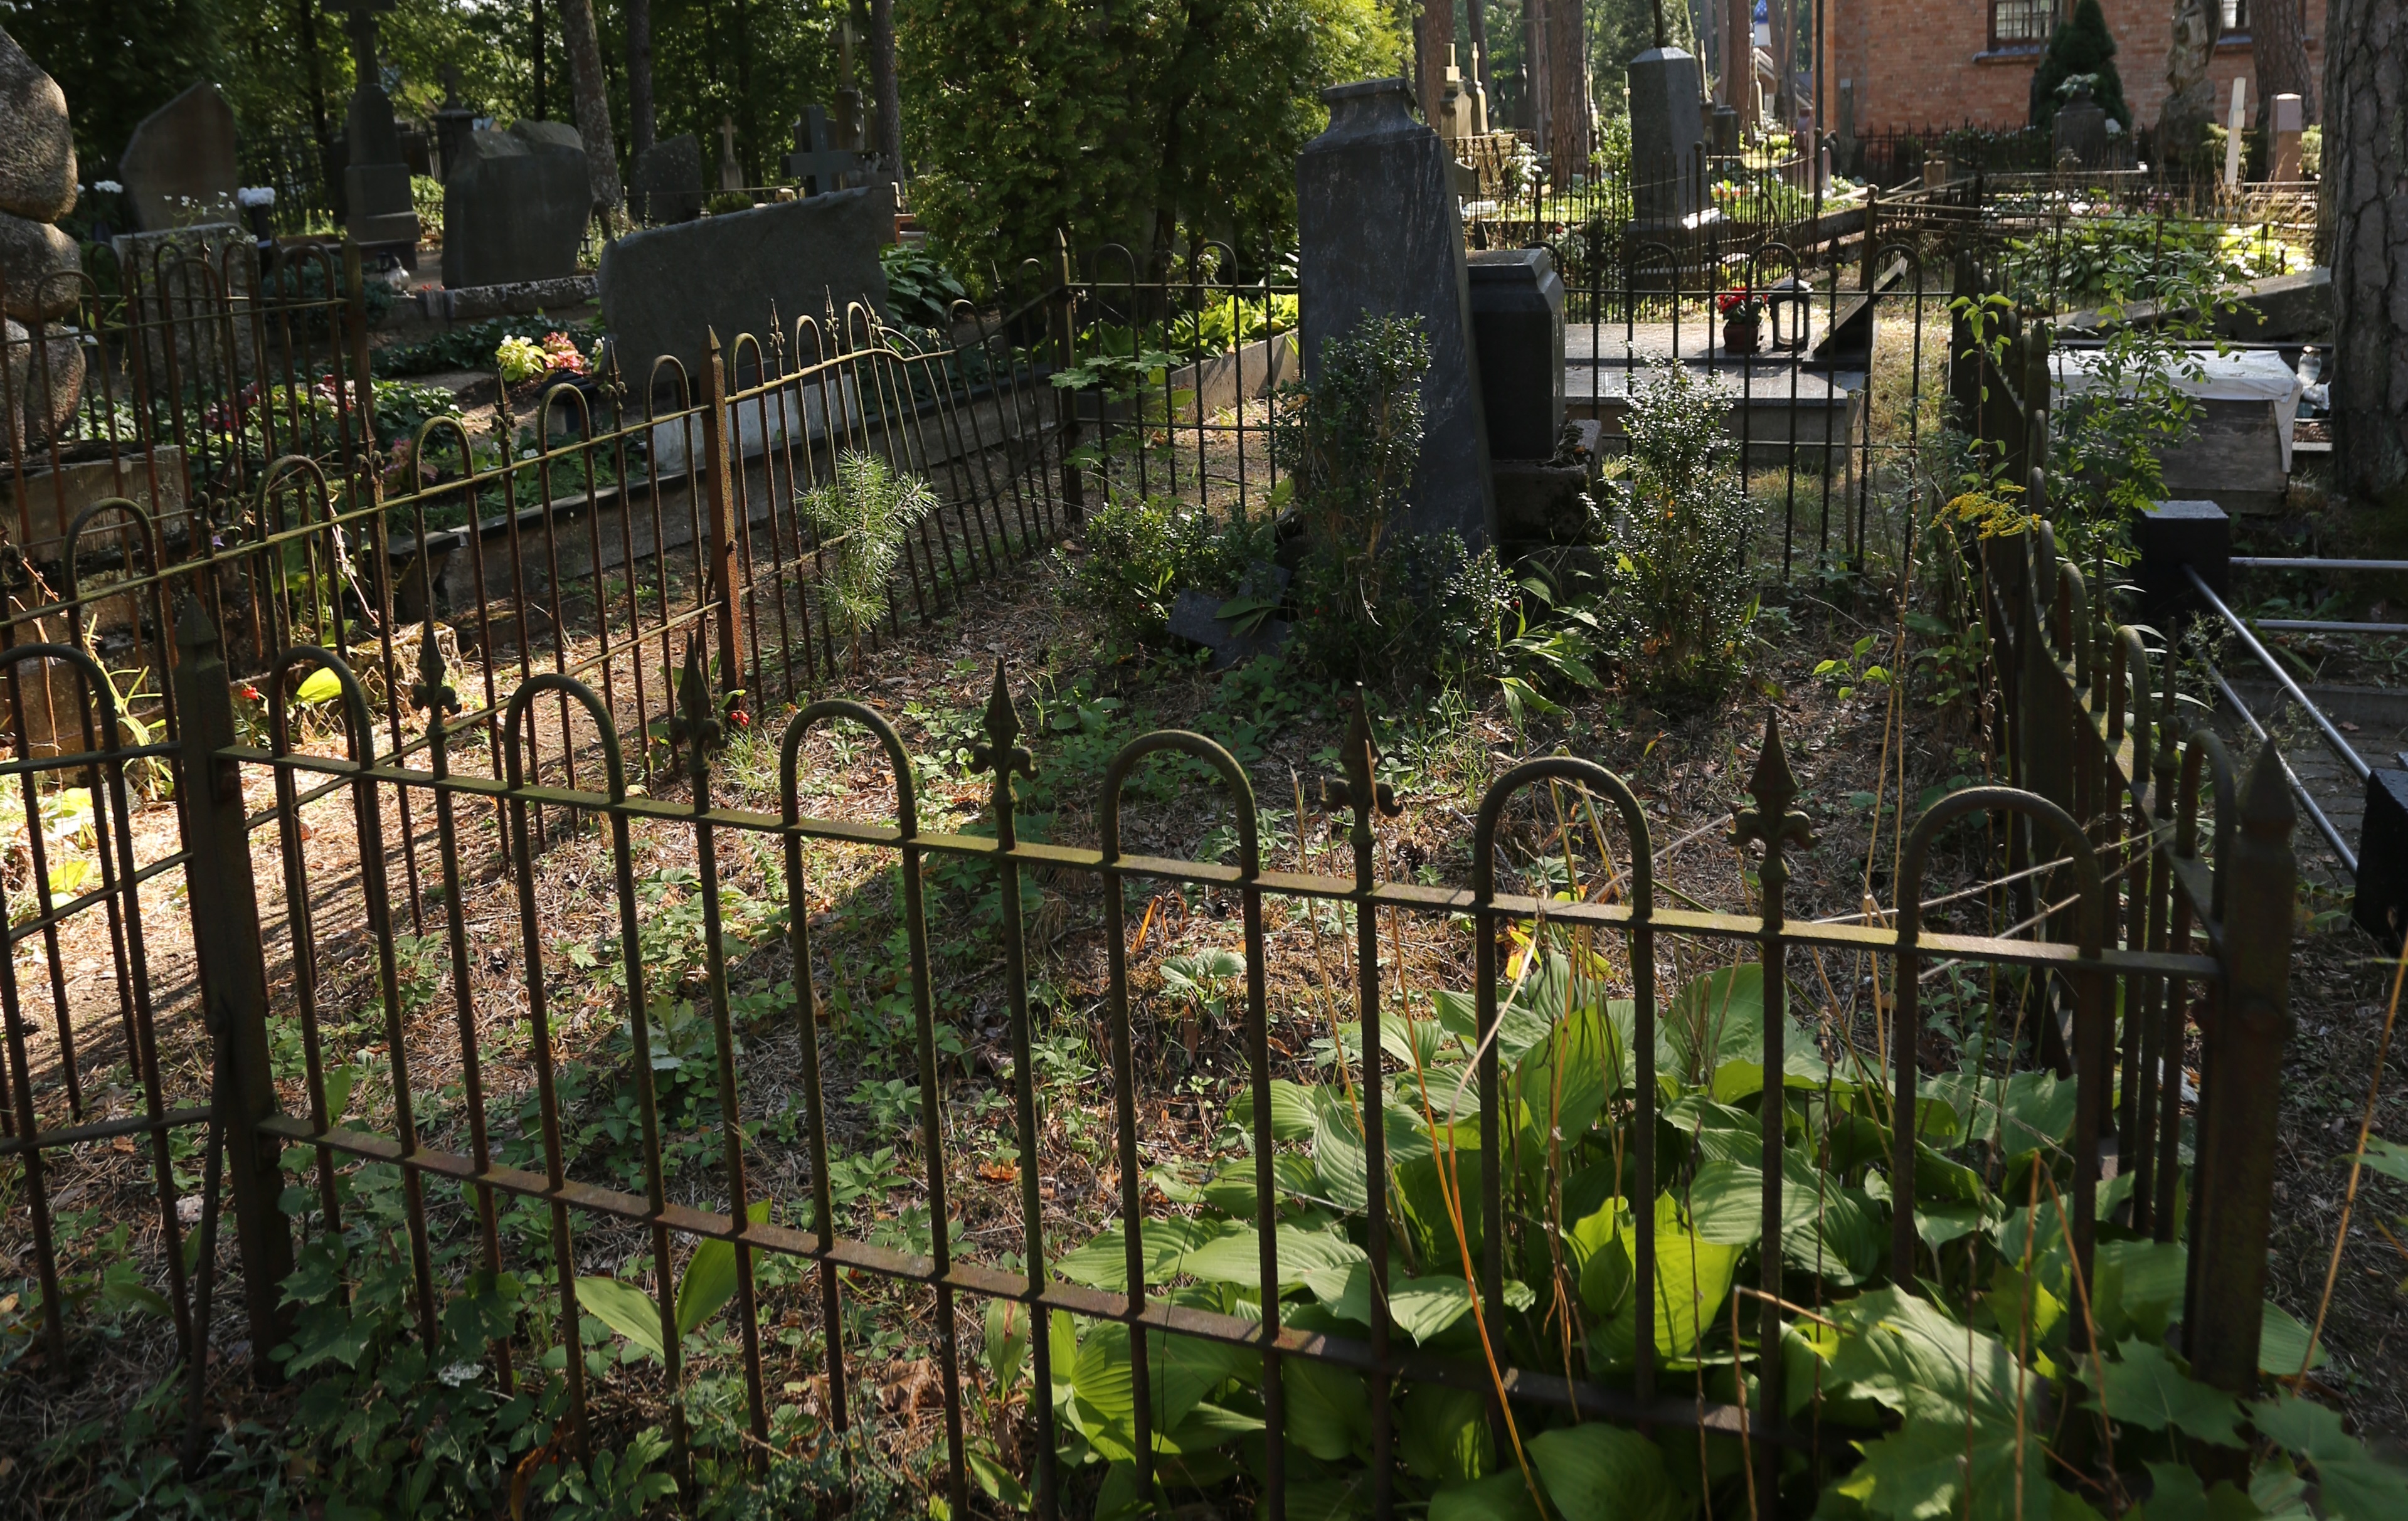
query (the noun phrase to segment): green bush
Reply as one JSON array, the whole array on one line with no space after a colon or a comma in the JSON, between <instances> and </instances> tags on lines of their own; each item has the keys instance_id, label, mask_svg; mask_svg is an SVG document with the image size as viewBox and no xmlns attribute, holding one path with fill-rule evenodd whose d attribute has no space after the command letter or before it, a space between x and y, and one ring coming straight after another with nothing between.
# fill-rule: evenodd
<instances>
[{"instance_id":1,"label":"green bush","mask_svg":"<svg viewBox=\"0 0 2408 1521\"><path fill-rule=\"evenodd\" d=\"M1732 399L1727 389L1680 366L1659 364L1633 392L1629 421L1630 493L1608 528L1606 544L1615 573L1607 583L1598 617L1632 693L1657 701L1688 705L1719 696L1743 670L1756 604L1742 559L1752 520L1732 441L1725 428Z\"/></svg>"},{"instance_id":2,"label":"green bush","mask_svg":"<svg viewBox=\"0 0 2408 1521\"><path fill-rule=\"evenodd\" d=\"M1073 600L1101 616L1115 641L1138 646L1158 642L1167 635L1168 621L1182 584L1220 595L1237 591L1252 565L1271 559L1275 548L1268 520L1217 520L1208 511L1162 496L1121 495L1087 516L1080 536L1084 552L1070 574Z\"/></svg>"},{"instance_id":3,"label":"green bush","mask_svg":"<svg viewBox=\"0 0 2408 1521\"><path fill-rule=\"evenodd\" d=\"M2057 111L2066 99L2059 87L2075 76L2092 76L2091 95L2108 118L2129 131L2135 125L2113 61L2117 50L2098 0L2079 0L2069 17L2057 26L2032 80L2029 119L2034 126L2052 127Z\"/></svg>"}]
</instances>

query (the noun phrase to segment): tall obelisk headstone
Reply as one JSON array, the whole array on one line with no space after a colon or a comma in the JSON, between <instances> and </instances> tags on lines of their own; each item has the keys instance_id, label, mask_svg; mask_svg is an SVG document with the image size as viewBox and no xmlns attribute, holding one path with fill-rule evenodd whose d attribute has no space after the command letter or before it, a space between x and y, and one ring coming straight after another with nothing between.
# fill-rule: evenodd
<instances>
[{"instance_id":1,"label":"tall obelisk headstone","mask_svg":"<svg viewBox=\"0 0 2408 1521\"><path fill-rule=\"evenodd\" d=\"M1332 114L1328 128L1303 148L1298 162L1300 328L1306 369L1315 376L1323 343L1351 333L1365 317L1385 314L1419 319L1433 358L1423 386L1425 438L1400 529L1419 534L1454 529L1475 550L1496 542L1496 511L1472 333L1466 252L1450 155L1436 131L1413 118L1412 95L1403 78L1389 78L1331 87L1321 93Z\"/></svg>"},{"instance_id":2,"label":"tall obelisk headstone","mask_svg":"<svg viewBox=\"0 0 2408 1521\"><path fill-rule=\"evenodd\" d=\"M364 247L391 247L402 251L407 262L415 249L421 229L410 193L410 176L390 99L385 93L376 54L376 13L392 9L396 0L346 0L347 27L353 53L356 84L347 111L345 188L346 237Z\"/></svg>"}]
</instances>

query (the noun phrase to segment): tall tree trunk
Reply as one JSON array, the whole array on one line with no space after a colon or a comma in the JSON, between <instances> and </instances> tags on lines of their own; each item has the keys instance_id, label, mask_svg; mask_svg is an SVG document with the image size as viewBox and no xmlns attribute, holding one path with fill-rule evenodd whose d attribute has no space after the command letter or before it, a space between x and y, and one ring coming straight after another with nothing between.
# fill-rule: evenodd
<instances>
[{"instance_id":1,"label":"tall tree trunk","mask_svg":"<svg viewBox=\"0 0 2408 1521\"><path fill-rule=\"evenodd\" d=\"M1440 127L1444 108L1444 84L1446 69L1454 38L1454 13L1452 0L1426 0L1418 19L1418 76L1415 88L1424 118L1434 128Z\"/></svg>"},{"instance_id":2,"label":"tall tree trunk","mask_svg":"<svg viewBox=\"0 0 2408 1521\"><path fill-rule=\"evenodd\" d=\"M655 139L655 110L653 97L653 55L651 30L651 0L625 0L624 12L627 35L627 83L630 110L631 155L639 155L653 146Z\"/></svg>"},{"instance_id":3,"label":"tall tree trunk","mask_svg":"<svg viewBox=\"0 0 2408 1521\"><path fill-rule=\"evenodd\" d=\"M608 88L591 0L560 0L574 115L587 160L594 207L614 213L624 201L608 100Z\"/></svg>"},{"instance_id":4,"label":"tall tree trunk","mask_svg":"<svg viewBox=\"0 0 2408 1521\"><path fill-rule=\"evenodd\" d=\"M530 18L530 41L532 63L532 117L538 121L548 119L546 87L546 38L543 0L531 0Z\"/></svg>"},{"instance_id":5,"label":"tall tree trunk","mask_svg":"<svg viewBox=\"0 0 2408 1521\"><path fill-rule=\"evenodd\" d=\"M1557 185L1569 185L1574 177L1585 177L1593 150L1592 109L1588 86L1584 0L1551 0L1545 10L1549 42L1550 152Z\"/></svg>"},{"instance_id":6,"label":"tall tree trunk","mask_svg":"<svg viewBox=\"0 0 2408 1521\"><path fill-rule=\"evenodd\" d=\"M1540 152L1552 151L1549 132L1551 115L1550 71L1545 21L1546 0L1523 0L1524 36L1520 126L1531 133L1534 145Z\"/></svg>"},{"instance_id":7,"label":"tall tree trunk","mask_svg":"<svg viewBox=\"0 0 2408 1521\"><path fill-rule=\"evenodd\" d=\"M1770 50L1776 77L1772 110L1784 131L1793 128L1797 119L1795 49L1796 16L1793 0L1767 0L1771 46Z\"/></svg>"},{"instance_id":8,"label":"tall tree trunk","mask_svg":"<svg viewBox=\"0 0 2408 1521\"><path fill-rule=\"evenodd\" d=\"M331 140L316 18L316 0L296 0L297 27L305 66L314 136L322 152Z\"/></svg>"},{"instance_id":9,"label":"tall tree trunk","mask_svg":"<svg viewBox=\"0 0 2408 1521\"><path fill-rule=\"evenodd\" d=\"M2408 520L2408 138L2401 125L2408 111L2408 9L2397 0L2330 0L2324 42L2326 53L2322 214L2335 305L2333 366L2329 369L2338 483L2364 507L2379 508L2396 524Z\"/></svg>"},{"instance_id":10,"label":"tall tree trunk","mask_svg":"<svg viewBox=\"0 0 2408 1521\"><path fill-rule=\"evenodd\" d=\"M892 178L898 182L903 179L902 132L893 0L870 0L870 71L878 124L878 151L883 157Z\"/></svg>"},{"instance_id":11,"label":"tall tree trunk","mask_svg":"<svg viewBox=\"0 0 2408 1521\"><path fill-rule=\"evenodd\" d=\"M2216 102L2209 71L2218 29L2217 0L2175 0L2172 17L2172 31L2167 59L2167 96L2159 112L2155 151L2161 163L2186 171L2204 151L2206 129L2214 119Z\"/></svg>"},{"instance_id":12,"label":"tall tree trunk","mask_svg":"<svg viewBox=\"0 0 2408 1521\"><path fill-rule=\"evenodd\" d=\"M2315 121L2316 95L2307 57L2305 38L2305 0L2257 0L2250 7L2249 22L2258 101L2258 123L2261 131L2272 131L2272 102L2277 94L2295 93L2300 96L2303 122ZM2268 141L2268 156L2272 162L2272 141Z\"/></svg>"}]
</instances>

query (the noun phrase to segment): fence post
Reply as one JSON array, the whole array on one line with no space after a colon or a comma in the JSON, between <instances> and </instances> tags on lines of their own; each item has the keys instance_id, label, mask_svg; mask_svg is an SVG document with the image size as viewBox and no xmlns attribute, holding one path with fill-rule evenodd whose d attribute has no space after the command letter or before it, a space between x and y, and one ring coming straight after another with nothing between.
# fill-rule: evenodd
<instances>
[{"instance_id":1,"label":"fence post","mask_svg":"<svg viewBox=\"0 0 2408 1521\"><path fill-rule=\"evenodd\" d=\"M2278 755L2271 742L2262 747L2241 791L2238 831L2215 871L2224 897L2225 973L2204 1022L2204 1055L2192 1204L2189 1299L2184 1318L2186 1346L2196 1378L2234 1394L2248 1393L2257 1385L2285 1046L2291 1029L2288 974L2295 906L2294 809Z\"/></svg>"},{"instance_id":2,"label":"fence post","mask_svg":"<svg viewBox=\"0 0 2408 1521\"><path fill-rule=\"evenodd\" d=\"M285 1339L288 1322L280 1302L282 1284L294 1267L291 1227L281 1209L280 1147L260 1135L259 1123L279 1112L265 1027L266 996L260 923L250 851L250 835L237 766L215 753L236 741L230 679L216 629L194 596L186 600L176 635L181 655L174 674L179 721L178 782L187 852L186 882L205 1013L218 1055L211 1091L225 1140L255 1379L263 1383L281 1382L268 1351Z\"/></svg>"},{"instance_id":3,"label":"fence post","mask_svg":"<svg viewBox=\"0 0 2408 1521\"><path fill-rule=\"evenodd\" d=\"M1080 436L1078 392L1066 386L1055 388L1064 500L1073 524L1083 521L1083 475L1072 458ZM1055 340L1057 369L1066 369L1076 364L1074 266L1064 232L1056 229L1058 297Z\"/></svg>"},{"instance_id":4,"label":"fence post","mask_svg":"<svg viewBox=\"0 0 2408 1521\"><path fill-rule=\"evenodd\" d=\"M746 684L739 657L741 609L738 598L733 472L738 465L731 455L725 371L721 344L714 328L708 330L703 424L708 526L710 536L709 595L718 608L717 650L722 691L733 691ZM740 451L740 438L733 442Z\"/></svg>"},{"instance_id":5,"label":"fence post","mask_svg":"<svg viewBox=\"0 0 2408 1521\"><path fill-rule=\"evenodd\" d=\"M369 342L365 301L364 268L359 244L347 238L344 244L344 269L353 375L354 404L358 417L359 463L372 477L376 474L374 457L377 447L370 373Z\"/></svg>"}]
</instances>

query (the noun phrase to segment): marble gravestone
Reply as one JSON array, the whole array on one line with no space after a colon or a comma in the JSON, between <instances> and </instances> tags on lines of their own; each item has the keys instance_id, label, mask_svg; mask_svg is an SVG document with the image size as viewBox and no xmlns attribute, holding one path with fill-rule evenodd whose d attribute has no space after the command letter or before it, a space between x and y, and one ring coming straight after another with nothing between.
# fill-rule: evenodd
<instances>
[{"instance_id":1,"label":"marble gravestone","mask_svg":"<svg viewBox=\"0 0 2408 1521\"><path fill-rule=\"evenodd\" d=\"M629 209L638 222L651 226L690 222L700 215L703 199L703 164L697 137L690 132L658 141L635 158L628 184Z\"/></svg>"},{"instance_id":2,"label":"marble gravestone","mask_svg":"<svg viewBox=\"0 0 2408 1521\"><path fill-rule=\"evenodd\" d=\"M1496 510L1473 342L1467 259L1450 153L1435 130L1414 119L1407 81L1392 77L1331 87L1321 92L1332 113L1328 128L1303 147L1297 162L1300 310L1299 334L1308 378L1315 377L1322 345L1352 332L1365 317L1388 314L1419 320L1432 360L1422 388L1425 437L1399 527L1415 534L1455 530L1475 550L1497 541Z\"/></svg>"},{"instance_id":3,"label":"marble gravestone","mask_svg":"<svg viewBox=\"0 0 2408 1521\"><path fill-rule=\"evenodd\" d=\"M236 222L239 219L235 198L238 184L234 111L214 85L206 82L193 85L136 125L119 159L118 176L127 205L140 232L157 232L203 223Z\"/></svg>"},{"instance_id":4,"label":"marble gravestone","mask_svg":"<svg viewBox=\"0 0 2408 1521\"><path fill-rule=\"evenodd\" d=\"M472 132L445 185L444 286L452 290L564 278L575 273L592 201L589 169L576 132L558 123L522 121L507 132Z\"/></svg>"},{"instance_id":5,"label":"marble gravestone","mask_svg":"<svg viewBox=\"0 0 2408 1521\"><path fill-rule=\"evenodd\" d=\"M1698 58L1682 49L1667 47L1641 51L1627 67L1635 223L1642 227L1670 227L1699 213L1705 205L1699 157L1704 142L1704 125L1698 104L1703 92Z\"/></svg>"},{"instance_id":6,"label":"marble gravestone","mask_svg":"<svg viewBox=\"0 0 2408 1521\"><path fill-rule=\"evenodd\" d=\"M643 376L659 354L675 355L695 375L707 357L709 336L715 332L724 349L745 332L766 339L776 326L790 337L796 318L824 318L832 305L839 323L849 303L861 300L883 318L888 293L878 251L893 238L894 194L891 184L878 184L706 217L681 225L652 228L617 238L604 248L598 275L602 316L624 375Z\"/></svg>"}]
</instances>

